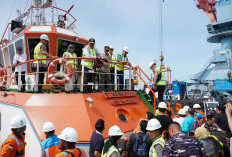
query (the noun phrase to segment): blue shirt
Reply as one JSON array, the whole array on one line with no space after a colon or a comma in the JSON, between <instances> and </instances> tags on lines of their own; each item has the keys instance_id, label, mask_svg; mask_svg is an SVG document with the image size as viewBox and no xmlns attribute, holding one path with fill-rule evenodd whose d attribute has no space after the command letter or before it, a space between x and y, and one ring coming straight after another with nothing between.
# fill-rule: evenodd
<instances>
[{"instance_id":1,"label":"blue shirt","mask_svg":"<svg viewBox=\"0 0 232 157\"><path fill-rule=\"evenodd\" d=\"M101 153L104 145L104 139L101 133L100 133L96 131L95 130L92 134L90 142L89 155L91 157L95 157L94 152L97 151Z\"/></svg>"},{"instance_id":2,"label":"blue shirt","mask_svg":"<svg viewBox=\"0 0 232 157\"><path fill-rule=\"evenodd\" d=\"M42 150L47 149L54 146L59 145L60 141L60 139L56 136L58 135L53 135L55 136L52 136L48 138L42 142L41 143L42 149L44 149Z\"/></svg>"},{"instance_id":3,"label":"blue shirt","mask_svg":"<svg viewBox=\"0 0 232 157\"><path fill-rule=\"evenodd\" d=\"M188 116L190 117L186 117L182 125L182 131L186 134L188 134L188 132L193 131L193 126L196 121L196 119L192 116Z\"/></svg>"},{"instance_id":4,"label":"blue shirt","mask_svg":"<svg viewBox=\"0 0 232 157\"><path fill-rule=\"evenodd\" d=\"M117 59L118 63L120 61L122 61L122 57L121 54L119 54L117 55ZM126 55L126 61L128 61L128 57ZM122 54L124 57L125 57L123 53Z\"/></svg>"}]
</instances>

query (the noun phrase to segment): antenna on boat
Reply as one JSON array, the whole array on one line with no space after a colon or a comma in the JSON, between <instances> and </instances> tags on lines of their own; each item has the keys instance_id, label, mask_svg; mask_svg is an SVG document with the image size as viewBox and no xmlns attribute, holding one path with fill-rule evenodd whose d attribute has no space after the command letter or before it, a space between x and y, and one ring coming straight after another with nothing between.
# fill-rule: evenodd
<instances>
[{"instance_id":1,"label":"antenna on boat","mask_svg":"<svg viewBox=\"0 0 232 157\"><path fill-rule=\"evenodd\" d=\"M45 9L43 8L41 8L41 13L40 11L39 13L40 9L38 8L36 8L35 23L37 25L41 25L39 24L45 25L46 23L45 13ZM34 4L38 7L38 6L42 6L46 7L47 6L51 6L53 1L51 0L34 0Z\"/></svg>"}]
</instances>

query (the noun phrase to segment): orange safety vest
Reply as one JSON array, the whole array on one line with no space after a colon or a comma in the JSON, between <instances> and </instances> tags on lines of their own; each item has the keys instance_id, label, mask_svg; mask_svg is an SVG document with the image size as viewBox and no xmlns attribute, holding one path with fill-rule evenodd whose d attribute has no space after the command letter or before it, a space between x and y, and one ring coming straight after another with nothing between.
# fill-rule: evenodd
<instances>
[{"instance_id":1,"label":"orange safety vest","mask_svg":"<svg viewBox=\"0 0 232 157\"><path fill-rule=\"evenodd\" d=\"M71 152L74 156L75 157L87 157L87 156L84 150L79 148L75 148L73 149L67 149L57 154L55 157L74 157L72 155L67 152Z\"/></svg>"},{"instance_id":2,"label":"orange safety vest","mask_svg":"<svg viewBox=\"0 0 232 157\"><path fill-rule=\"evenodd\" d=\"M52 147L51 147L44 150L45 154L45 157L50 157L54 156L58 153L62 151L59 149L59 145L57 145Z\"/></svg>"},{"instance_id":3,"label":"orange safety vest","mask_svg":"<svg viewBox=\"0 0 232 157\"><path fill-rule=\"evenodd\" d=\"M25 145L26 145L25 141L25 137L23 135L23 139L18 138L17 136L12 133L7 137L7 138L2 144L0 155L0 157L24 157L25 155Z\"/></svg>"},{"instance_id":4,"label":"orange safety vest","mask_svg":"<svg viewBox=\"0 0 232 157\"><path fill-rule=\"evenodd\" d=\"M203 119L202 124L206 122L206 118L203 112L199 110L200 111L195 111L201 114L203 118L201 119Z\"/></svg>"}]
</instances>

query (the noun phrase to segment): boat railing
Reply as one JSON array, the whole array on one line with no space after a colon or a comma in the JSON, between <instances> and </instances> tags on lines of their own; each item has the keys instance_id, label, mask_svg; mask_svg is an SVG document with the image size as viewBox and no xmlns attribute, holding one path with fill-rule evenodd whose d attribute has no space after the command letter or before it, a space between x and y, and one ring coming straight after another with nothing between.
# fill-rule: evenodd
<instances>
[{"instance_id":1,"label":"boat railing","mask_svg":"<svg viewBox=\"0 0 232 157\"><path fill-rule=\"evenodd\" d=\"M124 63L110 62L107 63L114 64L115 66L114 70L115 69L113 74L111 73L104 73L96 71L88 72L84 71L84 66L79 65L79 70L75 71L74 69L73 73L78 73L79 75L78 80L80 77L80 79L79 83L75 83L71 85L74 85L79 86L80 92L83 92L83 86L92 85L97 87L99 91L99 86L103 86L108 85L112 86L112 90L116 91L119 90L119 86L121 85L125 85L127 91L128 90L133 90L132 85L133 87L132 76L133 78L132 73L133 66L129 65L124 65ZM30 76L34 75L35 76L34 81L35 79L34 83L27 84L29 83L26 80L26 84L22 84L21 80L22 73L21 72L21 65L23 64L27 64L30 66L30 70L33 63L34 62L44 60L48 60L52 61L58 58L47 58L45 59L37 59L31 60L21 63L17 65L13 65L4 67L6 69L7 73L7 81L5 86L7 90L9 90L11 85L12 86L14 82L13 79L14 79L16 75L12 73L12 68L16 66L18 66L18 81L16 84L18 85L18 89L22 89L21 88L22 85L30 85L34 86L34 91L37 92L38 90L38 86L41 85L53 85L50 79L48 84L47 82L48 72L44 72L40 71L40 67L39 69L40 63L38 62L33 64L37 64L34 72L30 72L25 75ZM114 83L112 84L98 84L100 83L96 82L93 84L84 84L84 75L88 73L92 73L98 75L107 75L107 74L114 75ZM128 73L121 74L117 74L117 65L121 65L120 64L125 66L124 71ZM64 59L71 60L75 59L78 60L82 60L82 65L84 64L85 60L96 60L84 57L77 57L75 58L66 58ZM43 84L38 84L39 76L40 72L45 74L45 80ZM127 83L119 84L117 77L120 75L124 75L125 81ZM63 73L64 68L61 64L59 72L57 70L54 72L58 72ZM106 62L103 59L102 62ZM1 80L4 77L0 77Z\"/></svg>"}]
</instances>

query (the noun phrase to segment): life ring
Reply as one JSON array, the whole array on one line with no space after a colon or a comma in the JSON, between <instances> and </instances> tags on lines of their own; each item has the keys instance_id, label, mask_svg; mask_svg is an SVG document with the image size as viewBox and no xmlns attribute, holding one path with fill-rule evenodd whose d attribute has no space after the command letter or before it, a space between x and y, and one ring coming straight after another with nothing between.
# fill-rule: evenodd
<instances>
[{"instance_id":1,"label":"life ring","mask_svg":"<svg viewBox=\"0 0 232 157\"><path fill-rule=\"evenodd\" d=\"M62 58L58 58L58 59L53 60L50 64L48 68L48 78L55 84L59 85L63 85L69 82L72 77L73 73L73 69L71 63L68 62L68 60ZM67 66L67 72L68 72L67 74L63 73L62 74L64 78L62 79L58 79L54 76L59 73L61 72L59 72L55 73L57 63L58 64L62 64Z\"/></svg>"},{"instance_id":2,"label":"life ring","mask_svg":"<svg viewBox=\"0 0 232 157\"><path fill-rule=\"evenodd\" d=\"M7 81L7 70L5 68L1 68L0 71L0 81L2 85L2 86L6 85Z\"/></svg>"}]
</instances>

